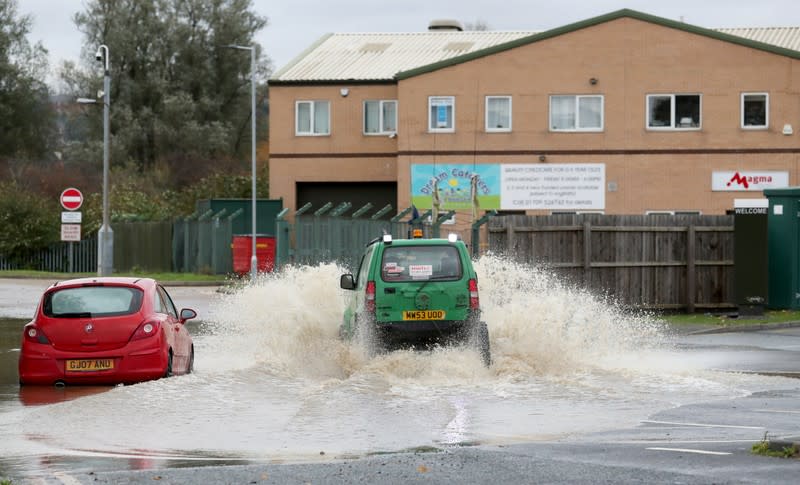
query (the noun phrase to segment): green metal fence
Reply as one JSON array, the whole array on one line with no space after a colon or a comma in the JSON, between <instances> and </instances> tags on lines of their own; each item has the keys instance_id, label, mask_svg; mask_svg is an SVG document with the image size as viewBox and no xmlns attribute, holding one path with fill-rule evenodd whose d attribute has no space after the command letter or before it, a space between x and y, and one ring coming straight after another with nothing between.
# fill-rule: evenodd
<instances>
[{"instance_id":1,"label":"green metal fence","mask_svg":"<svg viewBox=\"0 0 800 485\"><path fill-rule=\"evenodd\" d=\"M286 264L315 265L326 262L336 262L348 268L353 268L368 242L384 234L390 234L395 238L410 238L412 228L422 229L424 238L440 237L440 226L454 215L453 210L440 216L437 221L430 221L431 210L419 215L411 206L387 220L383 217L392 211L392 206L388 205L376 211L372 204L367 204L346 215L352 208L350 203L345 202L335 207L330 202L315 210L310 203L298 209L294 215L294 224L286 220L288 209L281 210L276 219L276 268ZM482 219L477 227L486 222Z\"/></svg>"},{"instance_id":2,"label":"green metal fence","mask_svg":"<svg viewBox=\"0 0 800 485\"><path fill-rule=\"evenodd\" d=\"M233 222L242 215L243 211L239 209L228 215L227 208L215 213L211 209L201 214L196 213L176 221L172 225L172 259L173 271L212 274L226 274L232 272L232 260L231 243L233 235Z\"/></svg>"}]
</instances>

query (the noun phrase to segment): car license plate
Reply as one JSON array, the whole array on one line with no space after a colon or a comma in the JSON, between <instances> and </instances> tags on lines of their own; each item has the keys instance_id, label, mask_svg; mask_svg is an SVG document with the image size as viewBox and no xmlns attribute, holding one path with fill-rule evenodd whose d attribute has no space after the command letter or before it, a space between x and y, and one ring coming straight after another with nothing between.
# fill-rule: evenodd
<instances>
[{"instance_id":1,"label":"car license plate","mask_svg":"<svg viewBox=\"0 0 800 485\"><path fill-rule=\"evenodd\" d=\"M114 359L84 359L82 360L66 360L66 371L71 372L91 372L96 371L109 370L114 368Z\"/></svg>"},{"instance_id":2,"label":"car license plate","mask_svg":"<svg viewBox=\"0 0 800 485\"><path fill-rule=\"evenodd\" d=\"M403 311L403 320L441 320L445 318L445 311L441 310L419 310L417 311Z\"/></svg>"}]
</instances>

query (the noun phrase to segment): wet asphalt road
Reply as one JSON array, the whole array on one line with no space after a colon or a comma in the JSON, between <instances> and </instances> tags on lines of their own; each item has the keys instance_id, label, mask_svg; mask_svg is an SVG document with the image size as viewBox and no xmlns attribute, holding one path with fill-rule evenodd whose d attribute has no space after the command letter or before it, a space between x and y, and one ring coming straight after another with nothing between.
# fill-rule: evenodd
<instances>
[{"instance_id":1,"label":"wet asphalt road","mask_svg":"<svg viewBox=\"0 0 800 485\"><path fill-rule=\"evenodd\" d=\"M394 453L333 459L322 454L315 463L230 463L193 467L187 462L182 467L113 472L60 472L28 478L13 478L12 483L84 484L95 483L350 483L632 483L800 483L800 460L764 457L751 454L752 445L764 437L785 442L800 441L800 380L785 378L777 389L729 400L694 403L659 412L634 426L600 433L576 433L565 439L500 446L489 444L399 451ZM679 345L690 351L688 355L704 359L708 367L727 371L790 375L800 372L800 328L785 328L709 335L686 335L678 338ZM0 280L0 315L19 318L30 315L40 292L50 282ZM215 288L168 288L175 299L202 312Z\"/></svg>"}]
</instances>

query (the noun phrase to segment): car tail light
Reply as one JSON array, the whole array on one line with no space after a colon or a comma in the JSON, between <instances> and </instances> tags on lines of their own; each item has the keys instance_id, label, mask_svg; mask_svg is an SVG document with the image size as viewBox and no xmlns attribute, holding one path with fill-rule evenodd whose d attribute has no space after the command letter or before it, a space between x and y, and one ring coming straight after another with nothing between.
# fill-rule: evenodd
<instances>
[{"instance_id":1,"label":"car tail light","mask_svg":"<svg viewBox=\"0 0 800 485\"><path fill-rule=\"evenodd\" d=\"M130 340L133 341L150 337L159 333L160 323L155 321L149 321L141 324L136 330Z\"/></svg>"},{"instance_id":2,"label":"car tail light","mask_svg":"<svg viewBox=\"0 0 800 485\"><path fill-rule=\"evenodd\" d=\"M376 301L375 303L376 290L375 281L368 281L366 286L365 299L365 309L367 313L374 315L376 310Z\"/></svg>"},{"instance_id":3,"label":"car tail light","mask_svg":"<svg viewBox=\"0 0 800 485\"><path fill-rule=\"evenodd\" d=\"M48 339L44 333L40 329L34 325L30 325L25 327L24 332L24 338L31 343L48 344L50 343Z\"/></svg>"},{"instance_id":4,"label":"car tail light","mask_svg":"<svg viewBox=\"0 0 800 485\"><path fill-rule=\"evenodd\" d=\"M475 279L468 279L468 286L470 302L470 310L476 310L480 308L478 289L477 280Z\"/></svg>"}]
</instances>

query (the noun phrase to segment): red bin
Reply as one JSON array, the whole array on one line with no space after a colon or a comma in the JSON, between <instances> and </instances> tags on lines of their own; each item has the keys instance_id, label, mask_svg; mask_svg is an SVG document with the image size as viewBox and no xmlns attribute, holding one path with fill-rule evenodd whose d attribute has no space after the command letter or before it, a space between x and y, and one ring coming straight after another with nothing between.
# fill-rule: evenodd
<instances>
[{"instance_id":1,"label":"red bin","mask_svg":"<svg viewBox=\"0 0 800 485\"><path fill-rule=\"evenodd\" d=\"M233 272L240 275L249 273L251 269L252 245L252 235L233 235L231 247L232 251ZM256 235L256 246L257 268L258 272L269 272L273 271L274 267L276 243L274 236Z\"/></svg>"}]
</instances>

